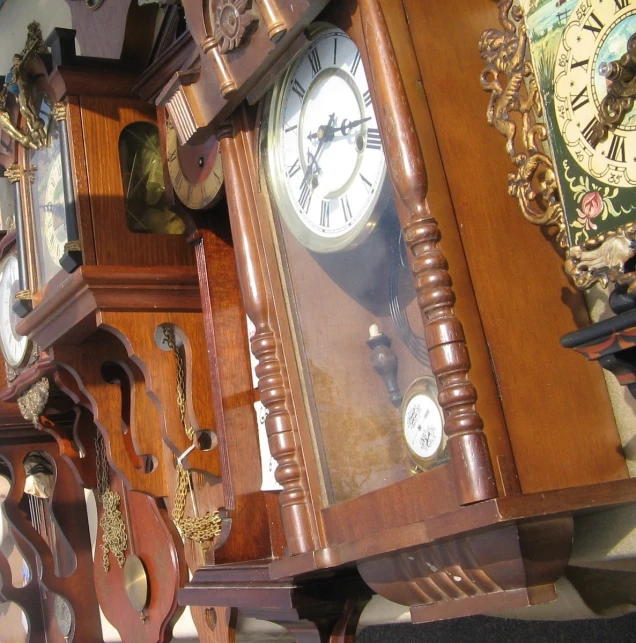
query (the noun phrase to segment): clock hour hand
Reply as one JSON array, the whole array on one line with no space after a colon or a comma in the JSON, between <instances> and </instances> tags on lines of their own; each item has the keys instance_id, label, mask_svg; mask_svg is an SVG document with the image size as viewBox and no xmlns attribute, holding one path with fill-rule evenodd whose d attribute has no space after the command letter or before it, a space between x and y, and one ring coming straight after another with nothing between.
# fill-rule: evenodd
<instances>
[{"instance_id":1,"label":"clock hour hand","mask_svg":"<svg viewBox=\"0 0 636 643\"><path fill-rule=\"evenodd\" d=\"M347 119L343 119L342 124L336 127L332 125L320 126L316 132L308 135L309 140L317 139L321 140L331 140L334 134L340 132L343 136L347 136L353 129L363 123L372 119L372 117L368 117L351 121Z\"/></svg>"},{"instance_id":2,"label":"clock hour hand","mask_svg":"<svg viewBox=\"0 0 636 643\"><path fill-rule=\"evenodd\" d=\"M319 171L318 160L319 155L327 139L326 136L318 137L317 134L313 137L320 139L317 147L315 153L307 152L308 160L307 168L302 183L307 183L311 177L317 175ZM329 118L328 124L325 126L320 126L317 131L319 132L333 129L332 126L336 117L335 113L332 113ZM313 180L310 186L312 189L316 187L317 181L315 186ZM311 140L312 134L307 137Z\"/></svg>"}]
</instances>

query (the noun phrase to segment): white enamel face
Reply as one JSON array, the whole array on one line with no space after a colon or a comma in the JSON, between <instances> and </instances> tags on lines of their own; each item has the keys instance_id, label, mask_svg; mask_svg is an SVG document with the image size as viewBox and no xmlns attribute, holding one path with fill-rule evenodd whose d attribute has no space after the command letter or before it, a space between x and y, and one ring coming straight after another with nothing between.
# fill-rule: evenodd
<instances>
[{"instance_id":1,"label":"white enamel face","mask_svg":"<svg viewBox=\"0 0 636 643\"><path fill-rule=\"evenodd\" d=\"M634 187L636 183L636 110L629 111L620 125L610 132L606 138L593 147L591 143L594 127L598 123L599 107L607 92L607 80L599 72L600 65L620 58L626 51L628 38L636 31L636 6L629 0L584 0L572 13L556 53L554 94L556 117L566 145L581 168L595 178L615 187Z\"/></svg>"},{"instance_id":2,"label":"white enamel face","mask_svg":"<svg viewBox=\"0 0 636 643\"><path fill-rule=\"evenodd\" d=\"M16 367L21 365L25 358L28 347L28 338L16 334L15 329L18 319L17 315L12 311L16 293L20 290L19 285L19 275L18 260L16 254L11 254L4 261L0 267L0 346L6 362L9 366Z\"/></svg>"},{"instance_id":3,"label":"white enamel face","mask_svg":"<svg viewBox=\"0 0 636 643\"><path fill-rule=\"evenodd\" d=\"M424 462L435 458L441 449L444 436L444 425L440 410L430 393L419 392L407 399L402 415L404 438L408 447L416 462Z\"/></svg>"},{"instance_id":4,"label":"white enamel face","mask_svg":"<svg viewBox=\"0 0 636 643\"><path fill-rule=\"evenodd\" d=\"M45 207L43 217L43 222L45 242L52 259L58 261L64 253L64 247L68 240L67 235L65 213L65 204L63 188L62 163L61 155L58 155L50 169L45 190Z\"/></svg>"},{"instance_id":5,"label":"white enamel face","mask_svg":"<svg viewBox=\"0 0 636 643\"><path fill-rule=\"evenodd\" d=\"M294 63L275 90L269 125L267 142L273 190L281 215L295 236L310 250L324 253L342 250L360 243L373 228L383 209L384 198L388 192L386 162L370 91L358 47L341 29L327 25L315 31L310 48Z\"/></svg>"}]
</instances>

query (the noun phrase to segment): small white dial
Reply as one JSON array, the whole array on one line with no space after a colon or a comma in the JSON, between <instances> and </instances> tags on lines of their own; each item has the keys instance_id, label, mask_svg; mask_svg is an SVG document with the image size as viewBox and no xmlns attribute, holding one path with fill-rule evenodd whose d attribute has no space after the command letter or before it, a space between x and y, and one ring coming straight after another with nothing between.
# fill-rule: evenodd
<instances>
[{"instance_id":1,"label":"small white dial","mask_svg":"<svg viewBox=\"0 0 636 643\"><path fill-rule=\"evenodd\" d=\"M383 209L383 197L387 195L386 162L370 91L358 47L340 28L324 25L314 33L311 46L291 67L275 90L268 128L268 149L273 191L281 215L295 236L309 249L316 252L332 252L351 247L362 241L373 228Z\"/></svg>"},{"instance_id":2,"label":"small white dial","mask_svg":"<svg viewBox=\"0 0 636 643\"><path fill-rule=\"evenodd\" d=\"M23 362L28 349L28 339L17 334L15 330L18 319L17 315L12 311L16 293L19 291L19 275L18 260L16 254L10 254L0 266L0 344L6 363L12 367L19 367Z\"/></svg>"},{"instance_id":3,"label":"small white dial","mask_svg":"<svg viewBox=\"0 0 636 643\"><path fill-rule=\"evenodd\" d=\"M436 401L436 392L433 383L427 378L422 378L412 384L404 398L402 409L402 417L404 437L409 451L415 462L422 467L430 465L441 453L445 440L443 417L442 412Z\"/></svg>"}]
</instances>

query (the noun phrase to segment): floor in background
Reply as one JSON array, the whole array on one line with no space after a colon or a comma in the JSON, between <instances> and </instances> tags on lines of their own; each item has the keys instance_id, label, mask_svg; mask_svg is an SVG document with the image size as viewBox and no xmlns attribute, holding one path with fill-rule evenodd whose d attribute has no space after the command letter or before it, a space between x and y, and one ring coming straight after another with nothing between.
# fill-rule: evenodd
<instances>
[{"instance_id":1,"label":"floor in background","mask_svg":"<svg viewBox=\"0 0 636 643\"><path fill-rule=\"evenodd\" d=\"M403 624L367 627L359 635L355 643L497 643L501 642L514 643L623 643L636 642L636 613L612 619L587 620L559 622L551 621L524 621L481 616L416 625Z\"/></svg>"}]
</instances>

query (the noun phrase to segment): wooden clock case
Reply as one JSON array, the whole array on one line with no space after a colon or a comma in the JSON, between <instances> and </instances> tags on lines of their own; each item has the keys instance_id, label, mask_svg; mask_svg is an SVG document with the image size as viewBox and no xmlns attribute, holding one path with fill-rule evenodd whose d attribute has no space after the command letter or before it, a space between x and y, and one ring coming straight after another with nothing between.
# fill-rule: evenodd
<instances>
[{"instance_id":1,"label":"wooden clock case","mask_svg":"<svg viewBox=\"0 0 636 643\"><path fill-rule=\"evenodd\" d=\"M29 625L29 641L52 641L62 643L65 639L56 620L56 606L62 596L70 611L68 625L72 639L96 643L103 640L92 570L92 554L84 489L93 486L94 472L80 456L67 406L54 404L48 408L51 418L35 427L31 421L25 419L15 402L1 401L0 406L0 473L11 481L11 488L2 506L12 540L29 570L29 576L22 585L19 578L12 578L11 568L4 554L0 552L0 576L2 580L2 599L17 603L22 609ZM25 458L34 452L44 457L55 474L51 499L34 498L25 492ZM11 397L2 374L1 383L3 400ZM91 443L87 440L88 452L85 457L91 454Z\"/></svg>"},{"instance_id":2,"label":"wooden clock case","mask_svg":"<svg viewBox=\"0 0 636 643\"><path fill-rule=\"evenodd\" d=\"M210 223L195 238L221 450L224 487L235 491L249 487L254 471L245 466L246 449L257 450L257 440L232 424L238 410L231 392L250 389L241 307L258 328L251 347L258 360L260 398L270 410L266 426L282 492L251 495L253 505L272 527L247 525L236 518L215 559L229 563L200 569L180 594L180 602L192 605L229 605L316 635L322 629L307 603L308 595L325 597L338 586L361 604L368 598L356 579L355 568L372 590L409 607L414 621L461 616L555 600L554 583L568 567L575 515L635 501L636 485L629 479L601 376L557 349L558 337L582 308L581 300L567 294L571 309L556 302L543 286L546 279L566 284L543 241L501 215L510 207L492 186L497 168L506 167L506 158L484 142L491 133L474 128L481 120L478 83L471 94L467 70L455 71L462 82L449 84L443 75L450 41L468 67L479 68L479 58L468 50L475 24L455 24L445 39L448 8L394 0L362 0L330 5L319 18L343 27L357 43L378 104L382 105L381 129L405 238L409 247L427 343L445 414L451 463L334 506L325 504L303 397L303 386L285 303L268 198L264 190L259 150L260 107L238 106L227 123L215 93L222 94L223 79L205 64L196 79L175 77L157 99L170 111L179 100L189 106L191 117L182 127L193 142L213 129L221 141L236 274L213 248L228 248L223 234ZM205 47L206 27L194 3L184 3L190 29L203 57L223 56ZM500 266L499 252L507 253L506 266L520 266L526 258L534 267L519 295L519 271ZM272 68L272 79L294 56L290 48ZM464 168L477 144L479 160L468 174ZM246 54L249 42L227 57L227 64ZM317 601L334 616L344 605ZM278 495L280 521L272 518L272 496ZM253 69L266 57L253 46ZM425 24L426 37L408 25ZM341 622L355 623L354 609ZM251 563L244 552L259 551ZM231 355L242 370L227 365ZM513 254L510 238L519 235ZM563 383L576 380L577 391Z\"/></svg>"},{"instance_id":3,"label":"wooden clock case","mask_svg":"<svg viewBox=\"0 0 636 643\"><path fill-rule=\"evenodd\" d=\"M127 224L119 145L121 133L132 123L156 123L156 110L129 94L136 73L120 62L76 56L74 48L74 34L72 30L56 29L46 41L52 53L34 60L32 73L38 76L35 89L47 92L52 102L66 105L66 128L71 160L72 192L75 196L75 217L66 215L70 242L77 238L82 253L70 260L61 259L66 271L59 272L45 288L38 285L33 232L29 226L34 217L30 211L29 187L25 179L21 180L24 231L30 291L36 308L45 300L50 300L53 292L59 294L61 287L69 278L66 272L73 272L80 263L91 274L100 274L89 267L126 266L147 266L187 266L193 263L192 256L178 235L137 233L131 230ZM17 164L26 171L27 151L21 148Z\"/></svg>"}]
</instances>

